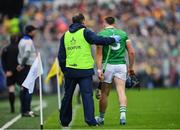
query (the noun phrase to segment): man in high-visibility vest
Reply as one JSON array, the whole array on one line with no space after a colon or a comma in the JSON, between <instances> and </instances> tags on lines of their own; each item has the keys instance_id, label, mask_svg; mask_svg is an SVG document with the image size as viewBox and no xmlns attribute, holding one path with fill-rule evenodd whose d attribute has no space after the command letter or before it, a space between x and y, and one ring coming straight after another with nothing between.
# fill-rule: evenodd
<instances>
[{"instance_id":1,"label":"man in high-visibility vest","mask_svg":"<svg viewBox=\"0 0 180 130\"><path fill-rule=\"evenodd\" d=\"M86 28L84 24L85 20L84 15L80 13L78 14L73 16L72 18L72 22L73 22L70 26L68 31L63 35L60 41L60 47L58 57L60 65L65 77L65 93L62 102L60 113L60 117L61 125L65 127L68 126L72 119L72 99L76 84L79 84L82 97L82 99L84 110L85 122L90 126L95 126L98 124L97 123L94 116L94 110L93 91L92 76L94 73L93 66L94 68L94 61L92 57L91 50L91 44L104 45L109 45L115 43L119 43L120 41L120 37L118 36L108 37L104 37L96 35L95 33Z\"/></svg>"}]
</instances>

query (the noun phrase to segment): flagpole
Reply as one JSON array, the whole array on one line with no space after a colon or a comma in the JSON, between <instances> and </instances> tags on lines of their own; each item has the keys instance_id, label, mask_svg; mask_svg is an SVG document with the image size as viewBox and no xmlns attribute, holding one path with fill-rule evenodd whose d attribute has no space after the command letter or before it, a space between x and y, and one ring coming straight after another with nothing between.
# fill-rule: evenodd
<instances>
[{"instance_id":1,"label":"flagpole","mask_svg":"<svg viewBox=\"0 0 180 130\"><path fill-rule=\"evenodd\" d=\"M39 88L40 102L40 129L43 130L43 115L42 102L42 83L41 74L39 77ZM39 62L41 60L40 57L40 53L38 53ZM40 71L40 67L38 67L38 71Z\"/></svg>"},{"instance_id":2,"label":"flagpole","mask_svg":"<svg viewBox=\"0 0 180 130\"><path fill-rule=\"evenodd\" d=\"M57 87L58 101L58 108L60 112L61 103L61 99L60 90L59 80L59 76L60 75L56 74L57 82Z\"/></svg>"},{"instance_id":3,"label":"flagpole","mask_svg":"<svg viewBox=\"0 0 180 130\"><path fill-rule=\"evenodd\" d=\"M41 76L39 76L39 87L40 101L40 126L41 130L43 130L43 116L42 103L42 87Z\"/></svg>"}]
</instances>

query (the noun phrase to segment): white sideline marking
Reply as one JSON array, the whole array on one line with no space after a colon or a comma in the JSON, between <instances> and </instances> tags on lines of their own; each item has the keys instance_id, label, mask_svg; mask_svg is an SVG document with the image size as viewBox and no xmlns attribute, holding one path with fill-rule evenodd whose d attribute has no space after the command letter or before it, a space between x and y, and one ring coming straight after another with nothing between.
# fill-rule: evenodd
<instances>
[{"instance_id":1,"label":"white sideline marking","mask_svg":"<svg viewBox=\"0 0 180 130\"><path fill-rule=\"evenodd\" d=\"M44 101L43 100L42 108L43 108L47 107L47 103ZM38 111L40 108L39 104L38 107L37 105L34 109L34 111Z\"/></svg>"},{"instance_id":2,"label":"white sideline marking","mask_svg":"<svg viewBox=\"0 0 180 130\"><path fill-rule=\"evenodd\" d=\"M4 125L0 128L0 130L2 130L6 129L16 122L17 121L22 117L20 113L19 115L18 115L9 121ZM33 109L34 111L38 111L40 108L40 106L38 106ZM47 105L47 104L44 100L43 102L43 106L41 107L45 108ZM38 105L36 101L35 103L37 105Z\"/></svg>"},{"instance_id":3,"label":"white sideline marking","mask_svg":"<svg viewBox=\"0 0 180 130\"><path fill-rule=\"evenodd\" d=\"M19 114L19 115L15 117L4 125L4 126L1 127L0 130L2 130L6 129L13 124L18 120L21 118L21 114Z\"/></svg>"}]
</instances>

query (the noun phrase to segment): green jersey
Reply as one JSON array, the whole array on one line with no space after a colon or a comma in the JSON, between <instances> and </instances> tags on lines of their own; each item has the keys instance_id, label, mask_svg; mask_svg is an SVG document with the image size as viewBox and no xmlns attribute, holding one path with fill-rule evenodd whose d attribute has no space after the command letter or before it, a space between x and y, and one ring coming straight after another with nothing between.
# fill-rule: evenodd
<instances>
[{"instance_id":1,"label":"green jersey","mask_svg":"<svg viewBox=\"0 0 180 130\"><path fill-rule=\"evenodd\" d=\"M126 48L126 41L128 38L128 37L127 33L123 31L112 27L113 28L106 28L97 34L99 35L108 37L111 36L115 35L119 35L121 39L120 42L121 43L114 43L113 45L107 46L103 46L102 54L103 56L103 63L105 63L108 53L109 48L110 50L109 55L107 61L107 63L112 64L124 64L126 63L125 56L126 52L125 54Z\"/></svg>"}]
</instances>

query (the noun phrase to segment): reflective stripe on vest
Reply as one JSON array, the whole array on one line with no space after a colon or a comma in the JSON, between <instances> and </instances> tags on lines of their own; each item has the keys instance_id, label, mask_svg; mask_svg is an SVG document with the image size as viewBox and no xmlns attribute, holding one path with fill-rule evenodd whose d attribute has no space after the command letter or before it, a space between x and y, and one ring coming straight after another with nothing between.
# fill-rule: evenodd
<instances>
[{"instance_id":1,"label":"reflective stripe on vest","mask_svg":"<svg viewBox=\"0 0 180 130\"><path fill-rule=\"evenodd\" d=\"M79 30L74 33L70 33L69 31L65 33L64 41L66 52L66 67L78 69L89 69L93 68L94 64L94 61L92 57L91 51L91 47L89 43L85 40L84 35L84 28Z\"/></svg>"}]
</instances>

